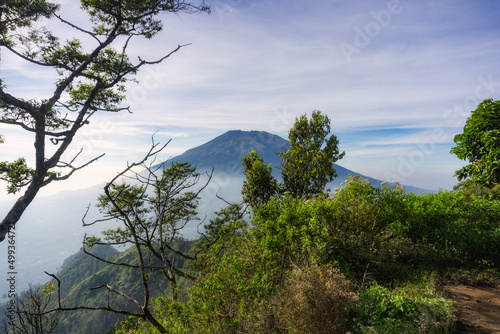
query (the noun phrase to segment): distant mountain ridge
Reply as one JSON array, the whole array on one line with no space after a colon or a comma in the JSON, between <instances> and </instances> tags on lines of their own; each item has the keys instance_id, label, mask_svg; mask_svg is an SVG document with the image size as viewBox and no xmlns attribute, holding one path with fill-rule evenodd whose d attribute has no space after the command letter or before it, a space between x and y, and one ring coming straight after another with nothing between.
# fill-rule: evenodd
<instances>
[{"instance_id":1,"label":"distant mountain ridge","mask_svg":"<svg viewBox=\"0 0 500 334\"><path fill-rule=\"evenodd\" d=\"M280 161L279 152L286 150L291 145L287 140L279 136L263 131L253 131L231 130L197 147L188 150L182 154L174 157L156 167L162 166L164 169L176 162L184 162L188 161L191 165L196 166L199 171L208 171L214 168L214 173L223 172L233 175L243 176L243 168L241 163L243 160L243 156L253 150L263 159L266 165L272 164L273 168L273 175L281 180L280 167ZM368 176L360 174L336 164L334 164L338 177L327 186L331 188L339 187L346 179L350 175L359 175L365 179L369 179L373 186L379 187L384 181L372 178ZM414 192L418 193L424 189L411 186L404 186L407 192Z\"/></svg>"}]
</instances>

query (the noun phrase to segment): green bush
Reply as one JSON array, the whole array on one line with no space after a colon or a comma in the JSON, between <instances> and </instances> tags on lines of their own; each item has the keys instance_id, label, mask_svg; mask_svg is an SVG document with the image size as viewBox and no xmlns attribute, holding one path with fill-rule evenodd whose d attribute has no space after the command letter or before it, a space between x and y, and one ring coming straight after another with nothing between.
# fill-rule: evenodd
<instances>
[{"instance_id":1,"label":"green bush","mask_svg":"<svg viewBox=\"0 0 500 334\"><path fill-rule=\"evenodd\" d=\"M378 285L373 285L359 294L360 302L358 306L358 321L363 333L368 333L372 332L381 333L444 333L451 332L455 318L454 317L454 311L453 302L442 297L431 287L424 288L410 285L398 289L390 290Z\"/></svg>"},{"instance_id":2,"label":"green bush","mask_svg":"<svg viewBox=\"0 0 500 334\"><path fill-rule=\"evenodd\" d=\"M443 191L438 193L417 196L413 195L408 196L408 203L411 214L405 225L406 235L415 241L426 242L441 253L444 266L466 266L473 267L479 265L487 267L500 267L500 251L497 246L500 241L500 201L487 199L483 196L467 196L461 192L453 192Z\"/></svg>"}]
</instances>

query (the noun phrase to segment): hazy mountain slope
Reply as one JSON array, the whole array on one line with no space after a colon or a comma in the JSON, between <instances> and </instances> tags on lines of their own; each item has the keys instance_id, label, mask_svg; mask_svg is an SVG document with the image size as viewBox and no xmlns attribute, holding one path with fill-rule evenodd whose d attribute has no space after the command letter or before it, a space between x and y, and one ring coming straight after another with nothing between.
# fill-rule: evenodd
<instances>
[{"instance_id":1,"label":"hazy mountain slope","mask_svg":"<svg viewBox=\"0 0 500 334\"><path fill-rule=\"evenodd\" d=\"M131 277L125 274L123 268L110 266L110 265L97 260L80 251L64 261L63 265L57 276L61 282L61 294L63 306L71 307L78 306L99 306L106 305L107 292L103 289L99 290L91 290L91 288L96 287L106 282L114 286L122 288L126 285L134 285L138 282L132 277L133 282L127 282ZM72 333L76 334L93 333L103 333L117 322L125 319L125 316L103 311L95 311L81 310L83 311L66 312L62 314L61 322L53 333L57 334ZM112 247L108 246L97 246L91 249L93 253L109 260L115 260L124 257L125 253L120 253ZM120 302L122 305L127 306L122 300L112 296L112 302ZM56 307L55 298L54 301L50 306L52 308ZM57 284L53 279L52 284Z\"/></svg>"},{"instance_id":2,"label":"hazy mountain slope","mask_svg":"<svg viewBox=\"0 0 500 334\"><path fill-rule=\"evenodd\" d=\"M61 293L61 302L64 307L75 307L79 306L96 307L109 305L113 308L133 312L139 312L137 306L124 298L115 294L109 294L106 289L92 289L106 283L142 303L144 296L139 269L104 263L80 251L65 260L63 265L56 275L61 283L60 289ZM52 334L70 334L104 333L116 323L125 319L126 315L100 310L75 310L61 314L60 323ZM95 246L89 250L94 254L109 261L138 265L139 261L135 247L131 247L121 252L110 246ZM169 297L169 283L160 271L150 276L149 285L152 299L161 296ZM180 241L176 246L187 251L195 244L191 241ZM54 297L48 307L49 310L57 307L57 295L53 295ZM181 268L184 264L184 260L176 256L175 261ZM0 308L0 312L5 313L7 304L2 304ZM183 279L179 277L178 284L186 284ZM57 288L57 281L52 278L51 282ZM167 256L173 259L173 253L167 253ZM144 251L144 256L148 259L148 252ZM159 265L159 261L153 260L155 262Z\"/></svg>"},{"instance_id":3,"label":"hazy mountain slope","mask_svg":"<svg viewBox=\"0 0 500 334\"><path fill-rule=\"evenodd\" d=\"M105 273L108 265L93 258L80 251L65 260L61 270L55 273L61 282L60 288L62 305L68 307L72 307L80 305L96 306L105 302L106 296L103 292L91 291L88 286L93 287L103 284L105 278L110 283L113 277L118 277L119 271L114 269L111 276L105 276L98 273ZM116 322L124 319L124 317L102 311L79 311L75 312L65 312L61 314L60 322L53 333L56 334L77 333L103 333ZM109 260L120 256L117 250L109 246L97 246L92 249L94 254ZM54 309L57 305L57 294L54 294L47 309ZM5 314L6 304L2 304L0 308L1 315ZM53 278L51 281L57 292L57 283ZM21 293L21 299L26 297L24 293ZM99 285L96 281L100 281ZM87 281L88 285L84 285Z\"/></svg>"},{"instance_id":4,"label":"hazy mountain slope","mask_svg":"<svg viewBox=\"0 0 500 334\"><path fill-rule=\"evenodd\" d=\"M112 294L108 301L108 293L106 289L91 290L105 283L137 300L142 303L144 299L143 288L141 282L139 269L103 263L80 251L65 262L65 264L57 275L61 283L62 304L69 306L86 306L93 307L110 305L115 308L135 312L139 311L136 305L122 297ZM60 324L53 333L60 334L71 333L75 334L98 333L103 333L112 327L114 323L126 319L125 315L104 311L82 310L78 311L65 313ZM135 247L131 247L122 252L117 252L113 247L107 246L92 247L91 252L110 261L115 262L139 265L139 260ZM149 286L152 298L162 296L169 297L169 283L159 270L149 278ZM187 251L195 244L189 241L179 241L178 247ZM175 263L182 268L185 260L175 255ZM178 283L183 284L184 280L178 276ZM148 258L148 251L144 250L143 255ZM159 261L152 257L154 263L160 265ZM167 257L173 259L172 253L167 253Z\"/></svg>"}]
</instances>

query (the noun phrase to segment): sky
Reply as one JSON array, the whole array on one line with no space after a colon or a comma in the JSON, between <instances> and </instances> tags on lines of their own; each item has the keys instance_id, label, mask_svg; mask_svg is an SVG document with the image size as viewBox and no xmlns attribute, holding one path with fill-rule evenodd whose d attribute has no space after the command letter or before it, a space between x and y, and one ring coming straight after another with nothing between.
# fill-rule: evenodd
<instances>
[{"instance_id":1,"label":"sky","mask_svg":"<svg viewBox=\"0 0 500 334\"><path fill-rule=\"evenodd\" d=\"M83 152L75 162L82 163L102 153L106 155L68 180L49 185L39 195L47 195L69 189L74 190L102 184L131 163L140 160L150 147L152 137L162 143L172 140L158 159L165 160L206 142L232 129L269 131L285 138L296 117L319 110L329 116L332 129L346 155L337 163L358 173L376 178L433 190L453 188L457 181L453 174L466 163L450 153L454 136L461 132L469 114L485 98L500 99L500 1L393 0L327 1L269 0L265 1L211 0L211 14L162 15L164 30L152 40L134 40L130 46L131 59L156 60L181 45L189 44L158 65L143 69L136 77L138 82L127 84L127 102L133 112L94 115L88 127L81 130L64 159L68 160L83 147ZM15 57L4 49L1 54L0 73L10 94L28 99L43 99L51 95L57 75L49 69L35 67ZM7 140L1 147L1 160L11 160L22 156L33 162L33 137L19 128L0 124L0 132ZM87 27L90 21L81 12L75 0L60 1L62 17ZM51 21L42 22L64 39L79 38L87 45L93 43L76 31ZM0 199L13 199L1 191Z\"/></svg>"}]
</instances>

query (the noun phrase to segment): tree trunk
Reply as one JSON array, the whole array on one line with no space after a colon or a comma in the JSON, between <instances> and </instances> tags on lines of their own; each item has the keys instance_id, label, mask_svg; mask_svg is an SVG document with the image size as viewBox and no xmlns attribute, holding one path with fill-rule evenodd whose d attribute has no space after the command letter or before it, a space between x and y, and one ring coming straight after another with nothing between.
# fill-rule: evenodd
<instances>
[{"instance_id":1,"label":"tree trunk","mask_svg":"<svg viewBox=\"0 0 500 334\"><path fill-rule=\"evenodd\" d=\"M24 195L20 197L12 207L0 224L0 243L4 240L10 229L15 226L15 225L21 217L25 210L28 206L33 200L41 187L43 183L43 177L35 176L37 179L32 182L29 186Z\"/></svg>"},{"instance_id":2,"label":"tree trunk","mask_svg":"<svg viewBox=\"0 0 500 334\"><path fill-rule=\"evenodd\" d=\"M143 312L148 321L161 333L167 333L167 332L163 326L158 322L154 316L150 313L149 309L144 309Z\"/></svg>"}]
</instances>

